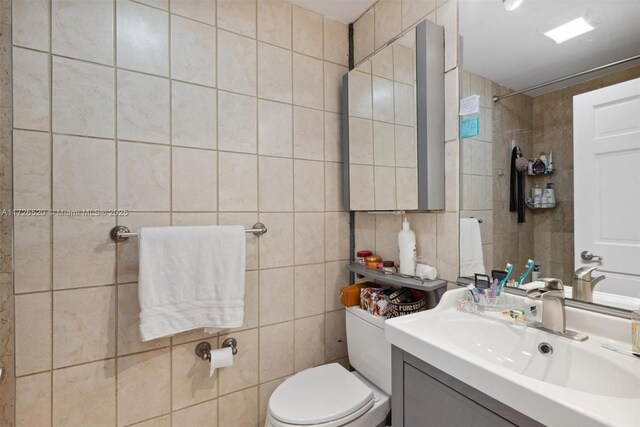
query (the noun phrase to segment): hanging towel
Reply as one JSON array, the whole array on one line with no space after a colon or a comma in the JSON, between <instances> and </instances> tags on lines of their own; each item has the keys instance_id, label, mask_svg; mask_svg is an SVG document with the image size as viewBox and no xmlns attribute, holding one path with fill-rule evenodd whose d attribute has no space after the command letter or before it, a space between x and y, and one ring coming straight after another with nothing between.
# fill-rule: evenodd
<instances>
[{"instance_id":1,"label":"hanging towel","mask_svg":"<svg viewBox=\"0 0 640 427\"><path fill-rule=\"evenodd\" d=\"M146 341L198 328L223 329L243 326L244 308L245 250L245 234L243 226L198 226L194 227L158 227L142 228L139 233L139 278L140 328L142 340Z\"/></svg>"},{"instance_id":2,"label":"hanging towel","mask_svg":"<svg viewBox=\"0 0 640 427\"><path fill-rule=\"evenodd\" d=\"M524 200L524 172L518 171L516 167L516 160L521 156L519 148L520 147L514 146L511 157L510 170L510 203L509 208L510 212L517 212L518 218L518 223L525 223Z\"/></svg>"},{"instance_id":3,"label":"hanging towel","mask_svg":"<svg viewBox=\"0 0 640 427\"><path fill-rule=\"evenodd\" d=\"M472 276L476 273L484 274L485 271L482 248L482 243L479 224L478 220L474 218L460 218L460 276Z\"/></svg>"}]
</instances>

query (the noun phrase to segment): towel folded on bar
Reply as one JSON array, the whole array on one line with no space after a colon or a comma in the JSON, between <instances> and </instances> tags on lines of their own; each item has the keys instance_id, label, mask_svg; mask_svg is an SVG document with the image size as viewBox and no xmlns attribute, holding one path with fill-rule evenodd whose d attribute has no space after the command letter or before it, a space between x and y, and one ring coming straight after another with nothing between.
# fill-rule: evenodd
<instances>
[{"instance_id":1,"label":"towel folded on bar","mask_svg":"<svg viewBox=\"0 0 640 427\"><path fill-rule=\"evenodd\" d=\"M460 276L472 276L476 273L484 274L485 270L483 256L481 234L478 220L474 218L460 218Z\"/></svg>"},{"instance_id":2,"label":"towel folded on bar","mask_svg":"<svg viewBox=\"0 0 640 427\"><path fill-rule=\"evenodd\" d=\"M139 233L139 274L140 330L143 341L174 335L181 332L201 328L216 330L243 326L244 309L245 259L245 232L243 226L196 226L192 227L156 227L142 228Z\"/></svg>"}]
</instances>

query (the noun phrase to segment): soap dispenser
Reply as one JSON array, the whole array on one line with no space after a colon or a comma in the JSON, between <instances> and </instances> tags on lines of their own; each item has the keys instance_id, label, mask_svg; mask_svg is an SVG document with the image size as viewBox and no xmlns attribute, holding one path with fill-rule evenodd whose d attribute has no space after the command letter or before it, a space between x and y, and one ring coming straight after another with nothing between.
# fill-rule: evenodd
<instances>
[{"instance_id":1,"label":"soap dispenser","mask_svg":"<svg viewBox=\"0 0 640 427\"><path fill-rule=\"evenodd\" d=\"M415 275L416 263L416 240L415 233L410 228L410 224L405 216L402 226L402 230L398 234L399 259L400 261L399 272L402 274L411 275Z\"/></svg>"}]
</instances>

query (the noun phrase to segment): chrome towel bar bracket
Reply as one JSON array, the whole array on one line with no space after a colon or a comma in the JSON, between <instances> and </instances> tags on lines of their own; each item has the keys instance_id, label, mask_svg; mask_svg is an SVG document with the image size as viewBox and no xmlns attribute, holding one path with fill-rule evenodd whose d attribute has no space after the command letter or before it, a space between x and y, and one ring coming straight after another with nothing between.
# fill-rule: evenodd
<instances>
[{"instance_id":1,"label":"chrome towel bar bracket","mask_svg":"<svg viewBox=\"0 0 640 427\"><path fill-rule=\"evenodd\" d=\"M116 242L122 242L126 241L131 237L138 237L138 232L131 232L129 228L123 225L119 225L111 229L110 234L110 238ZM267 233L267 227L262 223L258 222L250 229L246 229L244 233L251 233L259 237Z\"/></svg>"}]
</instances>

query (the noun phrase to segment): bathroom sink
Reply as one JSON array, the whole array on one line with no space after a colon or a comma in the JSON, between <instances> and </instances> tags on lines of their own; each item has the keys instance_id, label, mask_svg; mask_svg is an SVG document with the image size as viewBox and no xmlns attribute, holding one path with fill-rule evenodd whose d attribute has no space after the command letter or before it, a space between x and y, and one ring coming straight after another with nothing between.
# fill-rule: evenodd
<instances>
[{"instance_id":1,"label":"bathroom sink","mask_svg":"<svg viewBox=\"0 0 640 427\"><path fill-rule=\"evenodd\" d=\"M588 334L590 338L583 342L575 341L534 328L512 324L457 309L457 302L464 294L464 289L446 292L436 309L388 320L385 325L386 338L392 344L545 425L589 425L640 426L640 359L615 353L602 347L602 342L611 342L623 347L629 347L630 327L627 320L571 308L566 309L567 327Z\"/></svg>"}]
</instances>

